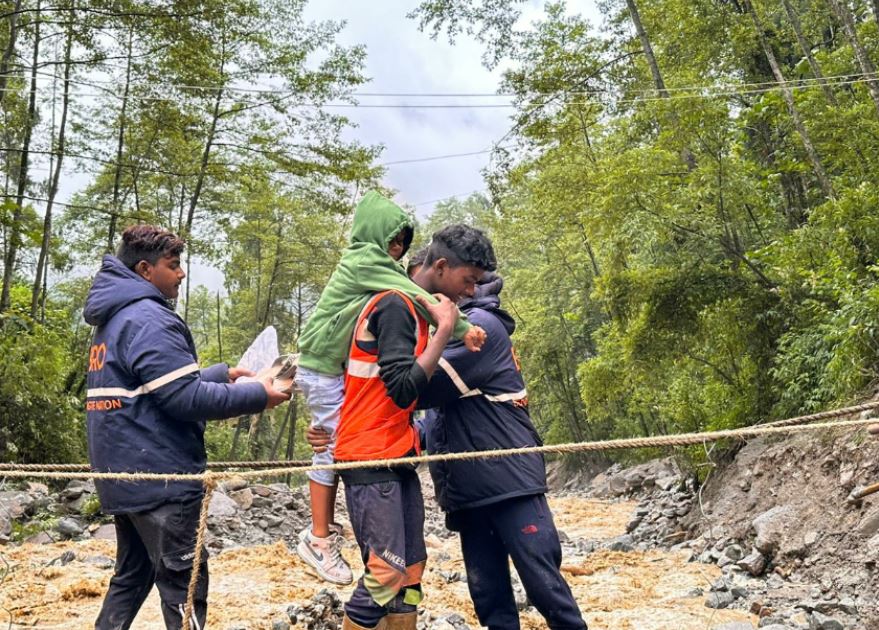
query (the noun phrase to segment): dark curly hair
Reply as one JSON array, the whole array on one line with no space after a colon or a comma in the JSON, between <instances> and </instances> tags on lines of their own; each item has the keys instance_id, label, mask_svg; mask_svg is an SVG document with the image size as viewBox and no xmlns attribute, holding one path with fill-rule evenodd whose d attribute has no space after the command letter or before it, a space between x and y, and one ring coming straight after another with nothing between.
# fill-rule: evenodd
<instances>
[{"instance_id":1,"label":"dark curly hair","mask_svg":"<svg viewBox=\"0 0 879 630\"><path fill-rule=\"evenodd\" d=\"M416 252L410 255L406 269L407 275L411 275L415 268L424 264L427 254L428 248L426 247L420 249Z\"/></svg>"},{"instance_id":2,"label":"dark curly hair","mask_svg":"<svg viewBox=\"0 0 879 630\"><path fill-rule=\"evenodd\" d=\"M128 227L122 234L122 241L117 250L116 256L127 267L132 270L142 260L146 261L152 265L156 264L160 258L171 256L179 256L185 248L185 242L172 232L156 226L141 224Z\"/></svg>"},{"instance_id":3,"label":"dark curly hair","mask_svg":"<svg viewBox=\"0 0 879 630\"><path fill-rule=\"evenodd\" d=\"M452 267L467 265L487 271L494 271L496 267L496 257L490 240L481 230L462 224L455 224L444 228L434 233L423 264L430 265L440 258L446 258Z\"/></svg>"}]
</instances>

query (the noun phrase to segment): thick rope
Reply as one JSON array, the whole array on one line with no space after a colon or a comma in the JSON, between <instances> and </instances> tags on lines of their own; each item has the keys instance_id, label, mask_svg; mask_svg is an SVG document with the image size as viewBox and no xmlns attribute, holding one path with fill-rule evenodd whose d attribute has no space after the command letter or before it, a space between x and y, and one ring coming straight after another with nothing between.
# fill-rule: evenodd
<instances>
[{"instance_id":1,"label":"thick rope","mask_svg":"<svg viewBox=\"0 0 879 630\"><path fill-rule=\"evenodd\" d=\"M111 473L89 472L45 472L30 470L9 470L1 473L4 478L86 479L130 481L177 481L202 482L209 476L214 479L268 477L315 470L330 470L334 471L425 463L493 458L538 453L562 453L696 445L728 439L746 439L764 436L816 431L847 427L860 427L877 423L875 419L862 419L789 426L755 426L729 430L636 438L537 446L470 452L448 453L421 456L315 465L277 468L238 472L213 472L186 474L160 473Z\"/></svg>"},{"instance_id":2,"label":"thick rope","mask_svg":"<svg viewBox=\"0 0 879 630\"><path fill-rule=\"evenodd\" d=\"M370 467L384 467L446 461L459 461L483 458L495 458L536 453L565 453L702 444L727 439L744 439L764 436L816 431L846 427L859 427L876 423L875 419L850 420L808 424L793 424L849 415L879 407L879 401L861 405L793 418L765 425L731 430L575 443L460 453L449 453L433 455L319 465L295 466L243 472L208 472L197 474L115 473L103 473L62 470L57 468L76 465L49 465L38 468L34 465L4 464L3 477L10 478L38 477L56 479L91 479L133 481L201 481L204 486L192 566L181 630L189 630L194 613L194 601L204 550L210 501L219 480L237 476L246 478L283 475L314 470L346 470Z\"/></svg>"},{"instance_id":3,"label":"thick rope","mask_svg":"<svg viewBox=\"0 0 879 630\"><path fill-rule=\"evenodd\" d=\"M212 495L217 485L217 482L213 473L207 472L204 476L204 494L202 500L194 552L193 561L182 622L181 630L190 630L198 625L190 622L195 615L194 606L194 600L197 587L205 544L209 507Z\"/></svg>"},{"instance_id":4,"label":"thick rope","mask_svg":"<svg viewBox=\"0 0 879 630\"><path fill-rule=\"evenodd\" d=\"M759 424L754 426L770 427L787 426L805 424L819 420L850 415L879 408L879 401L873 401L853 406L820 412L812 414L789 418L777 421ZM874 418L873 423L877 422Z\"/></svg>"},{"instance_id":5,"label":"thick rope","mask_svg":"<svg viewBox=\"0 0 879 630\"><path fill-rule=\"evenodd\" d=\"M296 467L310 465L311 460L259 460L255 461L230 461L208 462L206 468L223 470L231 468L274 468L283 466ZM11 470L23 470L69 472L87 472L91 470L90 464L26 464L0 463L0 471Z\"/></svg>"},{"instance_id":6,"label":"thick rope","mask_svg":"<svg viewBox=\"0 0 879 630\"><path fill-rule=\"evenodd\" d=\"M760 424L732 431L747 431L748 429L795 426L826 419L851 415L879 408L879 400L858 405L789 418L777 421ZM206 467L211 470L219 469L240 468L262 469L267 468L297 468L301 472L313 470L310 460L257 460L255 461L231 461L209 462ZM90 472L89 464L28 464L0 463L0 471L76 472ZM183 480L202 479L202 476L185 476L167 480ZM658 436L658 438L681 437L693 435L707 435L703 434L679 434L679 436ZM612 448L641 448L640 444L636 446L609 447ZM609 442L584 443L587 444L606 444ZM604 450L595 448L585 448L581 450ZM877 420L864 422L873 425ZM60 477L64 478L83 478L81 477ZM669 444L656 444L661 447ZM686 444L702 443L699 441ZM657 438L643 438L652 440Z\"/></svg>"}]
</instances>

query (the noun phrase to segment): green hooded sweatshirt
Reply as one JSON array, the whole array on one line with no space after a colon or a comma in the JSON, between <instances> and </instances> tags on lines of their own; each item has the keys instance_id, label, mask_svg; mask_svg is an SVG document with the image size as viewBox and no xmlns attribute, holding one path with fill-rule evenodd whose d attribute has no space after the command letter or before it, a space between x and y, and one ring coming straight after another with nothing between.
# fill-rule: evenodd
<instances>
[{"instance_id":1,"label":"green hooded sweatshirt","mask_svg":"<svg viewBox=\"0 0 879 630\"><path fill-rule=\"evenodd\" d=\"M413 226L411 220L401 208L375 191L370 191L365 195L356 208L352 226L351 239L304 329L299 340L299 365L324 374L336 375L343 374L356 321L369 298L377 292L394 289L412 298L415 307L432 326L436 324L421 304L414 297L421 294L435 304L437 300L409 279L402 265L387 253L389 244L402 229ZM462 313L455 325L454 336L461 339L471 325Z\"/></svg>"}]
</instances>

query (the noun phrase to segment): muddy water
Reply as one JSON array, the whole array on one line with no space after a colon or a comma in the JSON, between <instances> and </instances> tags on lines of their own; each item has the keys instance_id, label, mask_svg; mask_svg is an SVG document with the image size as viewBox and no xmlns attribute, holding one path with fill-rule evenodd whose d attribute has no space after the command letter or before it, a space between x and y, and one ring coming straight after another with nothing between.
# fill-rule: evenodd
<instances>
[{"instance_id":1,"label":"muddy water","mask_svg":"<svg viewBox=\"0 0 879 630\"><path fill-rule=\"evenodd\" d=\"M565 557L563 569L591 630L708 630L727 621L757 621L740 611L716 611L703 607L704 597L687 597L694 588L707 586L720 575L717 567L686 562L681 555L661 552L631 553L601 551L582 557ZM112 572L85 561L92 556L114 556L114 544L103 540L17 547L0 547L0 552L13 569L0 586L0 626L6 627L11 616L14 628L91 630ZM209 628L223 630L234 625L256 630L269 630L274 619L282 619L288 604L306 602L323 586L282 542L274 545L227 550L211 558ZM425 607L438 616L450 612L460 612L474 628L478 627L464 582L447 583L441 572L464 571L457 539L442 540L433 536L427 541L432 559L425 577ZM571 538L606 539L622 534L634 505L565 497L551 500L558 527ZM132 630L161 630L162 625L157 594L154 589L135 622ZM524 614L522 620L523 630L535 630L547 627L537 614ZM360 566L356 547L351 540L343 552L357 573ZM48 564L70 549L77 559L63 567ZM339 590L344 601L351 587Z\"/></svg>"}]
</instances>

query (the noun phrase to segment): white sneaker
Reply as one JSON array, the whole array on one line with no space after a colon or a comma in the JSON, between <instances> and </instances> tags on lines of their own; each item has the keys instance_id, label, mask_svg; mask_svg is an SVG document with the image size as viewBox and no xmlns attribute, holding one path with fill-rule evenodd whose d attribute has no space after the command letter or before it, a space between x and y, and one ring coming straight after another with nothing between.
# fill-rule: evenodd
<instances>
[{"instance_id":1,"label":"white sneaker","mask_svg":"<svg viewBox=\"0 0 879 630\"><path fill-rule=\"evenodd\" d=\"M350 567L341 555L340 550L345 540L337 533L333 532L326 538L320 538L313 535L309 527L304 532L304 536L300 533L300 541L297 547L297 554L318 573L320 577L326 581L340 585L347 585L353 583L353 575Z\"/></svg>"},{"instance_id":2,"label":"white sneaker","mask_svg":"<svg viewBox=\"0 0 879 630\"><path fill-rule=\"evenodd\" d=\"M343 525L334 522L329 524L328 528L331 535L335 534L341 537L343 537L344 530ZM308 535L312 532L311 525L310 525L305 528L299 532L298 539L301 541L305 540Z\"/></svg>"}]
</instances>

